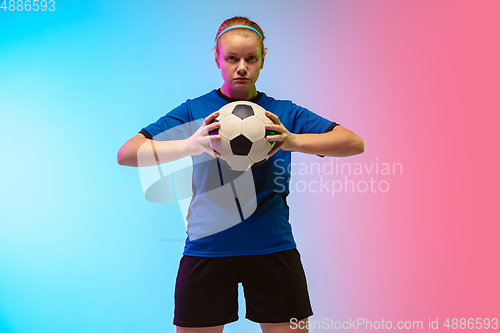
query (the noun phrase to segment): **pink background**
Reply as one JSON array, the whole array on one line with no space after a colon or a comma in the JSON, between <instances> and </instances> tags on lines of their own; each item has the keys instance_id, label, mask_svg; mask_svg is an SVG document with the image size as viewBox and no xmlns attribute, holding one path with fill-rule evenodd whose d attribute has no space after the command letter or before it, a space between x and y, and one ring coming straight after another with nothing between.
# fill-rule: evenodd
<instances>
[{"instance_id":1,"label":"pink background","mask_svg":"<svg viewBox=\"0 0 500 333\"><path fill-rule=\"evenodd\" d=\"M291 196L292 223L308 274L316 315L310 319L335 318L341 320L360 317L375 320L407 321L422 320L426 329L430 317L442 324L446 318L491 318L500 316L499 224L498 195L500 182L496 138L499 120L500 28L498 18L499 2L445 1L356 1L344 4L342 11L324 10L313 30L331 31L333 36L343 35L326 47L311 34L307 52L318 61L311 61L310 70L319 78L332 77L316 88L323 98L317 108L327 109L332 99L340 111L331 111L330 117L359 134L365 140L366 150L363 155L340 160L334 162L361 163L402 163L402 174L349 176L353 181L385 180L391 185L387 193L351 193L325 194L297 193ZM301 157L295 162L314 163L318 160ZM319 180L318 175L300 178Z\"/></svg>"}]
</instances>

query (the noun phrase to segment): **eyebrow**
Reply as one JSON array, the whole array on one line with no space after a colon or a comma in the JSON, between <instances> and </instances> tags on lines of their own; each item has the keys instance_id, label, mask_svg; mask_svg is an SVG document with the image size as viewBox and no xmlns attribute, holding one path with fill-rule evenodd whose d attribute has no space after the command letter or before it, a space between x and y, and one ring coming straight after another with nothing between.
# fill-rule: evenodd
<instances>
[{"instance_id":1,"label":"eyebrow","mask_svg":"<svg viewBox=\"0 0 500 333\"><path fill-rule=\"evenodd\" d=\"M226 55L238 55L237 53L231 52L227 52ZM258 52L250 52L252 53L248 53L247 56L254 55L258 54Z\"/></svg>"}]
</instances>

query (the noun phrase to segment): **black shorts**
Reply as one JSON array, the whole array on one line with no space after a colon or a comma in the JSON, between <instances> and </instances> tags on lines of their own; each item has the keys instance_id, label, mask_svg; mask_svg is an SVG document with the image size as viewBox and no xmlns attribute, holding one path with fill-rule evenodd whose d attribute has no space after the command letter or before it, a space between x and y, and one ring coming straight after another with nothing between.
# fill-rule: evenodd
<instances>
[{"instance_id":1,"label":"black shorts","mask_svg":"<svg viewBox=\"0 0 500 333\"><path fill-rule=\"evenodd\" d=\"M290 322L290 318L303 319L313 314L310 303L305 274L300 259L300 255L296 248L285 251L262 255L254 255L227 257L196 257L184 255L180 261L175 290L175 306L174 325L184 327L203 327L223 325L238 320L238 284L242 282L246 304L246 318L259 323L271 323Z\"/></svg>"}]
</instances>

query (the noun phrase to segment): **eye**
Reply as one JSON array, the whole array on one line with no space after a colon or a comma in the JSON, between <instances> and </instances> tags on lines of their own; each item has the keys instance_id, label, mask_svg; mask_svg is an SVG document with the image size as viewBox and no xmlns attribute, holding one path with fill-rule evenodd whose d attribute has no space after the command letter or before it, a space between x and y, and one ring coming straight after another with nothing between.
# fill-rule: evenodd
<instances>
[{"instance_id":1,"label":"eye","mask_svg":"<svg viewBox=\"0 0 500 333\"><path fill-rule=\"evenodd\" d=\"M248 62L253 62L257 61L257 57L255 56L249 56L247 59Z\"/></svg>"},{"instance_id":2,"label":"eye","mask_svg":"<svg viewBox=\"0 0 500 333\"><path fill-rule=\"evenodd\" d=\"M237 58L233 56L230 56L226 59L230 62L238 61L237 60Z\"/></svg>"}]
</instances>

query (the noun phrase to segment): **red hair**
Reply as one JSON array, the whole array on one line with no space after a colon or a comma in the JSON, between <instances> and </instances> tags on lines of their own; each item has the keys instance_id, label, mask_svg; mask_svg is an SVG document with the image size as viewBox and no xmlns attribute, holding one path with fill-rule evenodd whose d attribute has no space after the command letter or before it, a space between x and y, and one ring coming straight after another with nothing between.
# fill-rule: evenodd
<instances>
[{"instance_id":1,"label":"red hair","mask_svg":"<svg viewBox=\"0 0 500 333\"><path fill-rule=\"evenodd\" d=\"M239 25L244 25L252 27L256 29L262 35L262 39L259 38L261 45L262 53L264 49L263 42L265 38L264 34L262 30L258 24L245 17L240 16L236 16L231 18L224 21L220 26L217 32L215 39L217 43L214 48L217 55L218 49L219 41L217 41L217 38L222 31L232 26ZM235 34L244 37L250 36L250 34L256 34L249 29L245 29L234 29L227 32L224 34Z\"/></svg>"}]
</instances>

